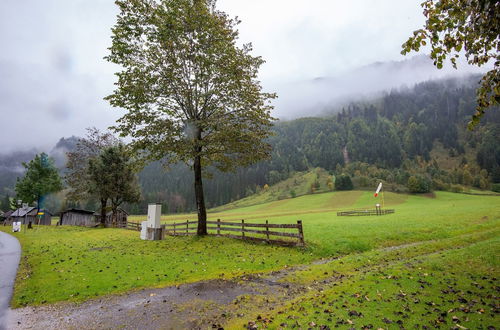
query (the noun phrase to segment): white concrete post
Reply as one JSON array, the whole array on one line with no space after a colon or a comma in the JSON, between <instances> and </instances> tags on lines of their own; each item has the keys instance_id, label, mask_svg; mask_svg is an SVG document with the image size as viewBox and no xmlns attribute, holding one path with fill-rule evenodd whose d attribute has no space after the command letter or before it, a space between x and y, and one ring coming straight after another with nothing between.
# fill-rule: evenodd
<instances>
[{"instance_id":1,"label":"white concrete post","mask_svg":"<svg viewBox=\"0 0 500 330\"><path fill-rule=\"evenodd\" d=\"M161 226L161 204L155 203L157 204L149 204L148 207L148 215L147 220L149 229L150 228L160 228Z\"/></svg>"}]
</instances>

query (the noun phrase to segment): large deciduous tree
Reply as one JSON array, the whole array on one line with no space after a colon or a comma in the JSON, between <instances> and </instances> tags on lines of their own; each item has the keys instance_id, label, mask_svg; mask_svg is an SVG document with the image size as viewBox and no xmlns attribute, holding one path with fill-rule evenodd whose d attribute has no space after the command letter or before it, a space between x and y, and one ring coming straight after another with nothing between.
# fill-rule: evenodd
<instances>
[{"instance_id":1,"label":"large deciduous tree","mask_svg":"<svg viewBox=\"0 0 500 330\"><path fill-rule=\"evenodd\" d=\"M493 68L486 73L481 80L481 84L477 91L477 105L476 110L469 125L471 129L478 123L488 107L500 104L500 2L496 0L425 0L422 4L424 16L427 18L424 28L414 31L413 35L403 45L402 54L406 54L413 50L418 52L421 47L430 44L431 50L430 56L438 68L442 68L445 60L449 57L453 66L457 68L456 61L463 50L469 64L480 66L493 62Z\"/></svg>"},{"instance_id":2,"label":"large deciduous tree","mask_svg":"<svg viewBox=\"0 0 500 330\"><path fill-rule=\"evenodd\" d=\"M206 234L206 213L201 175L209 165L224 171L233 170L238 166L245 166L269 156L271 146L264 140L269 136L272 123L270 100L276 95L263 92L257 77L259 68L264 62L261 58L250 55L252 48L250 44L238 46L237 21L215 8L215 0L117 0L120 11L113 29L112 44L107 60L124 67L118 74L117 89L107 98L113 106L127 109L127 113L119 119L115 128L123 136L131 136L131 146L148 160L163 160L167 165L181 161L193 167L196 202L198 214L198 235Z\"/></svg>"},{"instance_id":3,"label":"large deciduous tree","mask_svg":"<svg viewBox=\"0 0 500 330\"><path fill-rule=\"evenodd\" d=\"M67 153L67 170L65 178L68 188L67 198L72 201L79 201L96 197L100 202L101 213L106 211L108 199L103 196L94 195L90 194L89 186L90 176L88 169L90 160L99 156L105 149L118 144L119 140L109 132L102 132L95 128L87 128L87 134L85 138L80 138L74 151Z\"/></svg>"},{"instance_id":4,"label":"large deciduous tree","mask_svg":"<svg viewBox=\"0 0 500 330\"><path fill-rule=\"evenodd\" d=\"M109 199L111 203L112 217L114 223L116 221L117 208L124 202L135 202L139 200L140 196L140 190L135 172L135 164L130 160L129 155L122 144L105 148L98 156L90 159L88 167L88 178L89 176L88 189L89 193L98 196L102 199ZM101 207L101 224L105 224L106 214L106 210Z\"/></svg>"}]
</instances>

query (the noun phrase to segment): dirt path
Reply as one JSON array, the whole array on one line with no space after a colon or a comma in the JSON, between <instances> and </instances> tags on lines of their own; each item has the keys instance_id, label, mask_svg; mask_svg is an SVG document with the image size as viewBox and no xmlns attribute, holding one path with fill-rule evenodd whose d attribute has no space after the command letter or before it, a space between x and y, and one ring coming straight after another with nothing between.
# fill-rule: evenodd
<instances>
[{"instance_id":1,"label":"dirt path","mask_svg":"<svg viewBox=\"0 0 500 330\"><path fill-rule=\"evenodd\" d=\"M286 276L311 266L330 262L338 258L327 258L312 262L310 265L299 265L264 274L253 274L230 280L211 280L157 289L145 289L120 295L112 295L87 301L81 304L71 303L60 303L46 306L19 308L11 311L8 320L8 329L139 329L193 329L222 328L226 320L233 317L245 317L242 311L258 308L259 310L270 309L311 289L282 281ZM320 284L337 280L333 278ZM403 245L395 248L407 247Z\"/></svg>"},{"instance_id":2,"label":"dirt path","mask_svg":"<svg viewBox=\"0 0 500 330\"><path fill-rule=\"evenodd\" d=\"M0 231L0 330L7 329L5 324L6 322L6 318L9 308L9 303L12 295L14 283L20 258L21 252L20 244L16 238Z\"/></svg>"},{"instance_id":3,"label":"dirt path","mask_svg":"<svg viewBox=\"0 0 500 330\"><path fill-rule=\"evenodd\" d=\"M264 274L253 274L230 280L219 279L157 289L145 289L120 295L112 295L87 301L80 304L72 303L61 303L37 307L29 307L12 310L8 318L8 329L156 329L205 329L209 328L220 329L229 319L253 319L252 312L261 311L269 311L311 290L320 291L350 277L342 274L329 275L310 283L306 286L285 282L286 277L315 265L326 264L338 258L328 258L315 261L308 265L299 265ZM392 263L401 261L401 256L395 255L390 258L382 258L380 263L361 266L356 272L362 273L374 268L386 267ZM431 244L435 241L425 241L378 249L378 251L388 253L395 250L412 250L420 244ZM437 246L434 250L418 252L412 257L439 252L443 247Z\"/></svg>"},{"instance_id":4,"label":"dirt path","mask_svg":"<svg viewBox=\"0 0 500 330\"><path fill-rule=\"evenodd\" d=\"M65 303L36 307L29 307L12 310L8 319L8 329L123 329L194 329L221 328L226 318L232 316L244 316L240 314L233 314L249 299L260 300L264 302L272 297L276 298L281 297L285 298L300 292L301 288L293 287L285 283L280 283L276 281L284 275L280 272L274 272L269 277L255 275L232 280L214 280L157 289L146 289L121 295L112 295L78 304L74 303Z\"/></svg>"}]
</instances>

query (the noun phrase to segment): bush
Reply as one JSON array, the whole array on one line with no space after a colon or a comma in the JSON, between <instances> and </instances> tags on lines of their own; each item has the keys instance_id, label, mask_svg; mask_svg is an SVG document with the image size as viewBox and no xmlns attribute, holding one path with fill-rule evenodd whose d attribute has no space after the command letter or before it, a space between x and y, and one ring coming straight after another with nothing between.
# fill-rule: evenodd
<instances>
[{"instance_id":1,"label":"bush","mask_svg":"<svg viewBox=\"0 0 500 330\"><path fill-rule=\"evenodd\" d=\"M439 179L433 179L432 182L432 188L435 190L443 191L447 191L450 190L450 184L448 183L446 183Z\"/></svg>"},{"instance_id":2,"label":"bush","mask_svg":"<svg viewBox=\"0 0 500 330\"><path fill-rule=\"evenodd\" d=\"M456 193L460 193L464 192L465 189L464 188L462 185L454 184L452 184L450 188L450 191Z\"/></svg>"},{"instance_id":3,"label":"bush","mask_svg":"<svg viewBox=\"0 0 500 330\"><path fill-rule=\"evenodd\" d=\"M335 182L335 189L338 190L352 190L353 188L353 184L351 179L349 175L345 174L340 174L342 175L337 176Z\"/></svg>"},{"instance_id":4,"label":"bush","mask_svg":"<svg viewBox=\"0 0 500 330\"><path fill-rule=\"evenodd\" d=\"M500 193L500 184L493 184L492 187L492 191L495 192Z\"/></svg>"},{"instance_id":5,"label":"bush","mask_svg":"<svg viewBox=\"0 0 500 330\"><path fill-rule=\"evenodd\" d=\"M429 180L422 176L418 175L416 176L410 176L408 180L407 185L409 192L414 193L427 193L431 191L431 184Z\"/></svg>"}]
</instances>

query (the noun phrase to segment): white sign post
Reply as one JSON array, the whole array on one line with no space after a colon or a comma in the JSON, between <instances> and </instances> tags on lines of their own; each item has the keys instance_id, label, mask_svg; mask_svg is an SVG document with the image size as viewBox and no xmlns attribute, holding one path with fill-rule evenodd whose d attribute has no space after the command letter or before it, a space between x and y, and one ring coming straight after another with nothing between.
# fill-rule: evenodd
<instances>
[{"instance_id":1,"label":"white sign post","mask_svg":"<svg viewBox=\"0 0 500 330\"><path fill-rule=\"evenodd\" d=\"M150 228L160 228L161 226L160 221L161 223L161 204L149 204L148 207L148 215L147 220L149 229Z\"/></svg>"},{"instance_id":2,"label":"white sign post","mask_svg":"<svg viewBox=\"0 0 500 330\"><path fill-rule=\"evenodd\" d=\"M12 225L13 228L12 229L13 232L20 232L21 230L21 222L13 222Z\"/></svg>"},{"instance_id":3,"label":"white sign post","mask_svg":"<svg viewBox=\"0 0 500 330\"><path fill-rule=\"evenodd\" d=\"M162 232L161 225L161 204L148 204L148 212L147 221L142 221L141 235L141 239L146 240L160 240L162 235L161 230Z\"/></svg>"}]
</instances>

